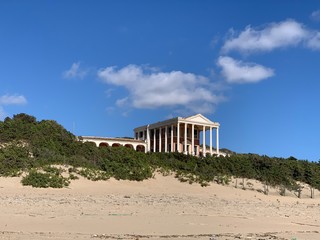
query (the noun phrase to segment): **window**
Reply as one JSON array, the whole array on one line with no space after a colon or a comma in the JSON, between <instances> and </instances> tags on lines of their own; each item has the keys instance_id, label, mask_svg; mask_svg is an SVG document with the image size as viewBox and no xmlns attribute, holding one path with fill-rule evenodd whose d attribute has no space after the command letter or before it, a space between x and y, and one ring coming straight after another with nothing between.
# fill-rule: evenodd
<instances>
[{"instance_id":1,"label":"window","mask_svg":"<svg viewBox=\"0 0 320 240\"><path fill-rule=\"evenodd\" d=\"M197 139L198 139L198 130L195 129L194 132L194 138Z\"/></svg>"},{"instance_id":2,"label":"window","mask_svg":"<svg viewBox=\"0 0 320 240\"><path fill-rule=\"evenodd\" d=\"M143 131L139 132L139 138L142 138L143 136L143 132L141 132Z\"/></svg>"}]
</instances>

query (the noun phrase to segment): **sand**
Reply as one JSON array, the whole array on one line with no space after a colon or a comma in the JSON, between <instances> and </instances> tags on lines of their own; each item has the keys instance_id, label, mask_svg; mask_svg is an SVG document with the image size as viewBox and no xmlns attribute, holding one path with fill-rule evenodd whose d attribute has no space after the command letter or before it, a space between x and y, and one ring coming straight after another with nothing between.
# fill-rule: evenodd
<instances>
[{"instance_id":1,"label":"sand","mask_svg":"<svg viewBox=\"0 0 320 240\"><path fill-rule=\"evenodd\" d=\"M40 189L22 186L19 178L0 178L0 239L81 239L204 239L208 240L233 239L274 239L305 240L320 239L320 195L317 191L315 199L310 199L306 190L300 200L292 193L284 197L279 195L276 189L271 190L268 196L256 191L263 186L259 183L252 180L254 190L244 190L234 187L234 183L224 186L212 183L207 187L202 187L197 184L181 183L172 176L164 176L157 174L154 178L141 182L119 181L112 179L105 181L93 182L82 178L73 181L69 187L64 189Z\"/></svg>"}]
</instances>

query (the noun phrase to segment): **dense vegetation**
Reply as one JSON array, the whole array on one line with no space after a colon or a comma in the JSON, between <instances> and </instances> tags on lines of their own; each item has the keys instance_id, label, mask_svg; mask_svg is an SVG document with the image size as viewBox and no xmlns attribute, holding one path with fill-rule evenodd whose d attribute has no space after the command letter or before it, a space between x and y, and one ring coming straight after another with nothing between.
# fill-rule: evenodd
<instances>
[{"instance_id":1,"label":"dense vegetation","mask_svg":"<svg viewBox=\"0 0 320 240\"><path fill-rule=\"evenodd\" d=\"M259 180L265 184L264 194L268 194L268 186L278 187L281 194L285 194L286 190L293 191L300 197L302 187L301 183L309 184L311 197L313 197L314 189L320 189L320 163L298 160L292 157L286 159L264 156L260 156L256 154L233 154L227 157L208 157L202 158L176 153L150 153L146 154L122 147L114 148L105 147L101 148L96 147L94 143L83 143L78 141L76 137L56 122L51 120L38 121L32 116L25 114L19 114L0 122L0 176L14 176L24 173L22 184L38 187L67 187L71 180L78 179L77 175L81 175L93 180L103 180L113 177L117 179L123 179L141 181L151 177L156 170L165 173L173 172L180 181L197 182L204 186L213 181L223 184L227 184L233 176L244 180L238 184L245 188L245 179L254 179ZM67 166L67 170L58 167L54 165Z\"/></svg>"}]
</instances>

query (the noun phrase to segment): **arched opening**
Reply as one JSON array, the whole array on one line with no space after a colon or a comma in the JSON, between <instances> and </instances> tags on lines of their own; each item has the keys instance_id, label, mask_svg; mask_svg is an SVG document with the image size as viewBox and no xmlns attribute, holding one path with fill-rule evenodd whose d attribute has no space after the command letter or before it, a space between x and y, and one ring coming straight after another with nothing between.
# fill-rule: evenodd
<instances>
[{"instance_id":1,"label":"arched opening","mask_svg":"<svg viewBox=\"0 0 320 240\"><path fill-rule=\"evenodd\" d=\"M112 147L119 147L122 146L118 143L114 143L113 142Z\"/></svg>"},{"instance_id":2,"label":"arched opening","mask_svg":"<svg viewBox=\"0 0 320 240\"><path fill-rule=\"evenodd\" d=\"M139 145L136 147L136 151L139 152L145 152L145 146L141 145Z\"/></svg>"},{"instance_id":3,"label":"arched opening","mask_svg":"<svg viewBox=\"0 0 320 240\"><path fill-rule=\"evenodd\" d=\"M125 144L126 149L127 148L134 149L133 145L129 144Z\"/></svg>"},{"instance_id":4,"label":"arched opening","mask_svg":"<svg viewBox=\"0 0 320 240\"><path fill-rule=\"evenodd\" d=\"M109 147L109 144L104 142L103 142L99 144L99 147Z\"/></svg>"}]
</instances>

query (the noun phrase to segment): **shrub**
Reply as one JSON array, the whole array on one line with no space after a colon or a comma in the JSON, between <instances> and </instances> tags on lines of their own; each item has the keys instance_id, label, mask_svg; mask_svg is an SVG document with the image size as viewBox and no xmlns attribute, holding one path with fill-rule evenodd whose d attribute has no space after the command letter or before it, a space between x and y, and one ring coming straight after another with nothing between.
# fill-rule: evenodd
<instances>
[{"instance_id":1,"label":"shrub","mask_svg":"<svg viewBox=\"0 0 320 240\"><path fill-rule=\"evenodd\" d=\"M59 169L55 167L49 166L46 166L42 167L42 170L45 171L45 172L50 174L59 176L64 171L61 169Z\"/></svg>"},{"instance_id":2,"label":"shrub","mask_svg":"<svg viewBox=\"0 0 320 240\"><path fill-rule=\"evenodd\" d=\"M69 173L69 179L72 180L78 180L79 178L79 177L71 173L70 175Z\"/></svg>"},{"instance_id":3,"label":"shrub","mask_svg":"<svg viewBox=\"0 0 320 240\"><path fill-rule=\"evenodd\" d=\"M110 177L111 176L107 173L103 171L94 169L86 168L85 169L77 170L75 170L76 173L88 179L89 180L95 181L102 180L108 180Z\"/></svg>"},{"instance_id":4,"label":"shrub","mask_svg":"<svg viewBox=\"0 0 320 240\"><path fill-rule=\"evenodd\" d=\"M43 173L33 170L29 172L29 174L24 177L21 182L24 186L27 185L34 187L45 188L51 187L54 188L62 188L68 186L70 182L69 183L68 179L60 175L57 175L49 173Z\"/></svg>"}]
</instances>

